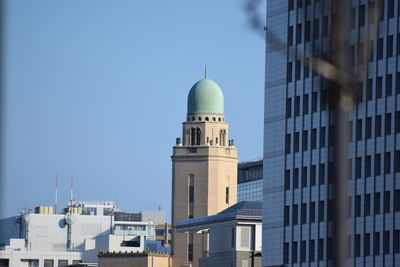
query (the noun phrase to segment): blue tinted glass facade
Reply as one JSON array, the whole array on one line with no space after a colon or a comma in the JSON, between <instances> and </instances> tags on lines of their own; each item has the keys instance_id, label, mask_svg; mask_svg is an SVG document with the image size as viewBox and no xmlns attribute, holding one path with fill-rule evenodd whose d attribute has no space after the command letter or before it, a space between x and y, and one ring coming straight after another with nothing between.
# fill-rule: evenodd
<instances>
[{"instance_id":1,"label":"blue tinted glass facade","mask_svg":"<svg viewBox=\"0 0 400 267\"><path fill-rule=\"evenodd\" d=\"M312 55L325 59L329 56L332 15L332 2L320 0L268 0L266 17L267 34L281 42L270 41L266 43L266 68L264 130L263 237L262 266L299 266L303 264L310 266L327 266L331 258L332 239L330 234L331 202L328 194L331 190L332 151L333 137L332 115L327 103L326 82L307 65ZM367 56L367 69L365 77L358 80L360 93L349 119L351 139L348 158L351 168L350 190L348 199L349 217L349 260L352 266L400 266L400 68L399 64L400 48L400 5L399 1L384 0L377 17L379 31L367 40L362 39L369 25L375 22L372 10L378 4L365 0L353 0L351 4L352 22L352 63L356 69L364 59L363 48L367 42L372 46L371 54Z\"/></svg>"},{"instance_id":2,"label":"blue tinted glass facade","mask_svg":"<svg viewBox=\"0 0 400 267\"><path fill-rule=\"evenodd\" d=\"M263 178L263 160L259 160L255 161L247 162L242 162L238 164L238 171L237 200L238 202L245 201L255 201L262 202Z\"/></svg>"}]
</instances>

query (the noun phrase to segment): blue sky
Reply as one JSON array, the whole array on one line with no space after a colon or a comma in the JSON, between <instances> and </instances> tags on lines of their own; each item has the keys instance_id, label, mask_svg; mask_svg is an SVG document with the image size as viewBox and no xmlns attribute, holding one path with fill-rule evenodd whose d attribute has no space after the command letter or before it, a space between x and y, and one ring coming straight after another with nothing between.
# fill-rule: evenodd
<instances>
[{"instance_id":1,"label":"blue sky","mask_svg":"<svg viewBox=\"0 0 400 267\"><path fill-rule=\"evenodd\" d=\"M220 85L225 95L225 118L230 124L230 138L235 139L241 161L257 159L262 156L264 60L264 40L249 27L247 15L244 10L245 0L160 1L150 0L119 0L115 1L95 0L48 1L42 0L8 0L6 6L5 55L4 173L4 216L13 216L17 208L29 208L39 205L53 205L56 172L59 178L59 206L65 206L69 197L69 178L74 175L74 195L77 200L116 200L119 207L127 211L156 210L160 205L170 216L171 190L171 154L175 139L181 135L181 123L185 120L187 95L192 85L204 76L204 64L208 65L208 76ZM260 14L265 9L261 5Z\"/></svg>"}]
</instances>

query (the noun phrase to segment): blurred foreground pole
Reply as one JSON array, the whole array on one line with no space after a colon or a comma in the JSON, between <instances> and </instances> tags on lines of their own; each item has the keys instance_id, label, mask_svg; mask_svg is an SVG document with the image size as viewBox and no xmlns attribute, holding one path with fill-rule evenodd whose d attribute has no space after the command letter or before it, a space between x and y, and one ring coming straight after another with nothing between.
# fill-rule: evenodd
<instances>
[{"instance_id":1,"label":"blurred foreground pole","mask_svg":"<svg viewBox=\"0 0 400 267\"><path fill-rule=\"evenodd\" d=\"M347 239L348 219L347 203L348 195L348 179L349 175L348 148L349 131L348 124L348 115L351 110L353 103L353 89L354 85L351 65L350 36L350 21L351 1L345 0L334 0L334 10L332 36L332 52L331 57L333 65L336 67L335 81L330 83L330 103L334 111L334 157L333 180L333 244L333 266L338 267L347 266L348 258L348 243Z\"/></svg>"}]
</instances>

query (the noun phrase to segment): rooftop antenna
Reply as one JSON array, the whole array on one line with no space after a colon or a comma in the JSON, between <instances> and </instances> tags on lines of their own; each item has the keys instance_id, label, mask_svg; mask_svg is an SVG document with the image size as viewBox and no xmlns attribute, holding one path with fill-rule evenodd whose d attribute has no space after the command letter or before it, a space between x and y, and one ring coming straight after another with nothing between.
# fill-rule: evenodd
<instances>
[{"instance_id":1,"label":"rooftop antenna","mask_svg":"<svg viewBox=\"0 0 400 267\"><path fill-rule=\"evenodd\" d=\"M72 208L73 193L73 175L71 175L71 179L70 194L70 208Z\"/></svg>"},{"instance_id":2,"label":"rooftop antenna","mask_svg":"<svg viewBox=\"0 0 400 267\"><path fill-rule=\"evenodd\" d=\"M54 209L54 213L57 214L57 210L58 196L58 173L56 173L55 182L55 200Z\"/></svg>"},{"instance_id":3,"label":"rooftop antenna","mask_svg":"<svg viewBox=\"0 0 400 267\"><path fill-rule=\"evenodd\" d=\"M208 77L207 72L207 63L205 66L205 79L209 78Z\"/></svg>"}]
</instances>

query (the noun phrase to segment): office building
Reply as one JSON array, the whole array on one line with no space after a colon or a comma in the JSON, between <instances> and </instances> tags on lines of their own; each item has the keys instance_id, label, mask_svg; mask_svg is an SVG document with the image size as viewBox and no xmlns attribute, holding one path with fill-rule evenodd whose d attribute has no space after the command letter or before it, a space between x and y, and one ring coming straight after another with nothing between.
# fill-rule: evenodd
<instances>
[{"instance_id":1,"label":"office building","mask_svg":"<svg viewBox=\"0 0 400 267\"><path fill-rule=\"evenodd\" d=\"M65 266L70 264L87 263L97 263L97 255L99 251L144 252L147 246L147 242L156 242L155 225L147 215L146 221L142 221L142 213L128 213L117 210L114 202L101 202L75 201L65 208L65 214L54 214L52 207L41 206L35 209L36 213L22 212L16 216L0 220L0 266L18 267L22 266L37 267L48 267ZM147 213L159 218L165 215Z\"/></svg>"},{"instance_id":2,"label":"office building","mask_svg":"<svg viewBox=\"0 0 400 267\"><path fill-rule=\"evenodd\" d=\"M238 202L245 201L255 201L262 202L263 176L263 160L256 160L258 161L240 162L238 165L238 183L237 188L238 198Z\"/></svg>"},{"instance_id":3,"label":"office building","mask_svg":"<svg viewBox=\"0 0 400 267\"><path fill-rule=\"evenodd\" d=\"M261 250L262 228L262 202L252 202L242 201L226 209L215 215L179 221L176 226L177 232L184 232L193 233L202 232L202 253L199 262L200 267L216 266L221 267L226 267L237 266L241 267L246 266L261 267Z\"/></svg>"},{"instance_id":4,"label":"office building","mask_svg":"<svg viewBox=\"0 0 400 267\"><path fill-rule=\"evenodd\" d=\"M263 214L263 266L327 266L332 257L331 221L332 217L331 200L329 194L332 190L332 164L333 136L332 113L327 103L327 81L313 71L311 56L329 60L331 38L333 1L323 0L268 0L266 14L266 33L269 37L266 46L266 70L265 93ZM400 80L399 65L400 47L399 22L400 2L393 0L380 1L379 13L374 17L378 1L348 1L351 12L351 32L352 64L358 72L365 59L366 73L365 77L360 76L357 86L359 91L354 108L348 118L351 131L348 157L351 168L348 202L349 216L349 262L351 266L400 266ZM376 23L378 31L365 40L368 27ZM363 52L368 41L372 50L366 59Z\"/></svg>"},{"instance_id":5,"label":"office building","mask_svg":"<svg viewBox=\"0 0 400 267\"><path fill-rule=\"evenodd\" d=\"M228 139L229 128L224 117L224 98L221 88L213 81L205 77L194 85L191 89L188 96L186 120L183 124L183 139L177 138L176 144L173 148L172 165L172 240L173 266L192 266L197 267L202 248L201 239L201 234L195 233L176 233L174 227L179 220L208 216L215 214L236 203L237 199L237 150L233 145L233 140Z\"/></svg>"}]
</instances>

